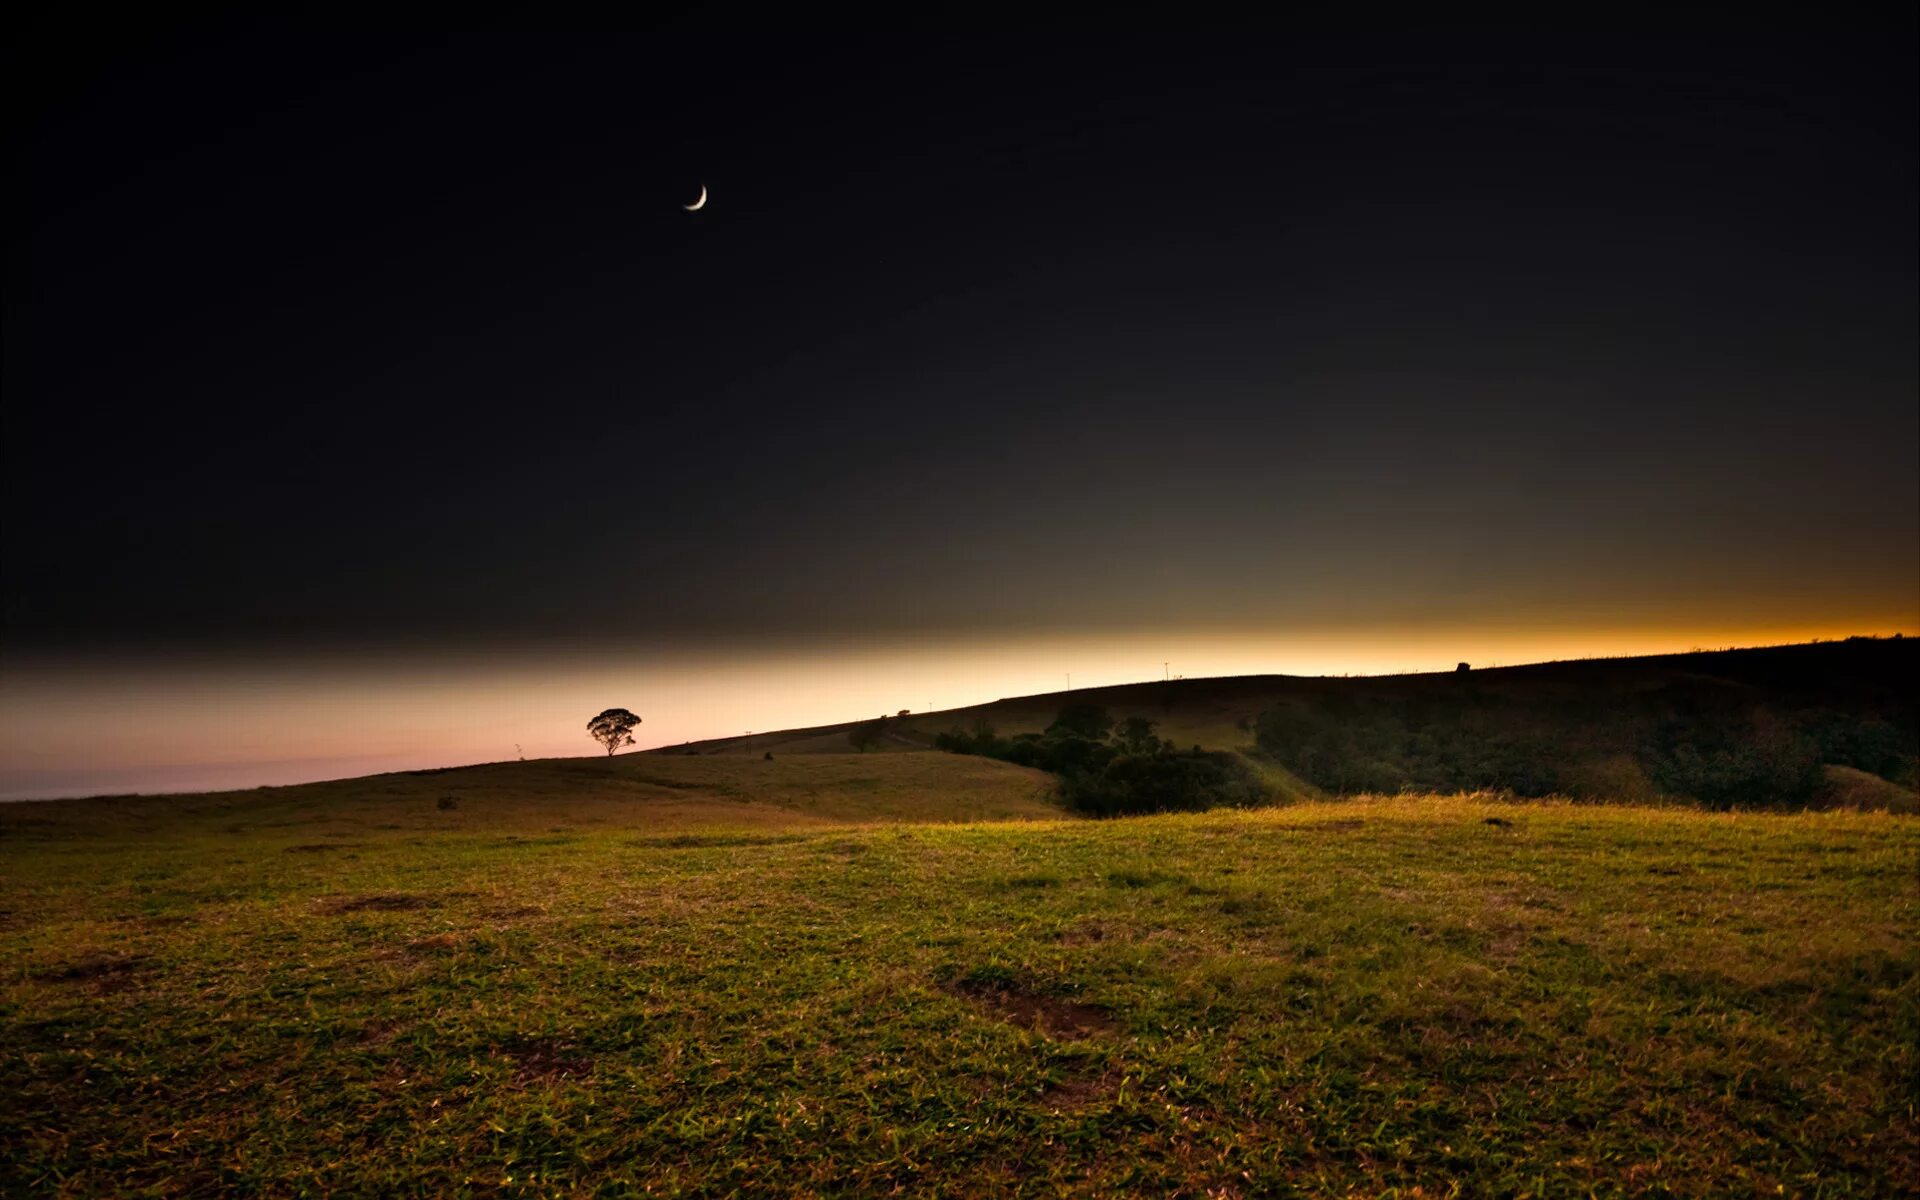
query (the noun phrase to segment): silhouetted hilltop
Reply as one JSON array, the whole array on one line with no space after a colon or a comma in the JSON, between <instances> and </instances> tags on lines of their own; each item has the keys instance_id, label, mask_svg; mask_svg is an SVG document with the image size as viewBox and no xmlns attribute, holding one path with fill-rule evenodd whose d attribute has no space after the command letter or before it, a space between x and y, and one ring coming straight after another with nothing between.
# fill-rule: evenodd
<instances>
[{"instance_id":1,"label":"silhouetted hilltop","mask_svg":"<svg viewBox=\"0 0 1920 1200\"><path fill-rule=\"evenodd\" d=\"M957 710L889 718L882 736L862 738L876 752L927 747L944 731L990 728L1003 737L1039 733L1068 705L1099 705L1117 719L1143 717L1174 744L1237 751L1261 768L1279 794L1481 789L1631 800L1677 797L1717 806L1766 804L1797 806L1845 795L1912 798L1920 730L1912 680L1920 677L1920 639L1894 637L1379 677L1249 676L1148 682L1013 698ZM843 752L854 730L868 721L666 747L654 753ZM1862 786L1861 773L1890 785L1892 791Z\"/></svg>"}]
</instances>

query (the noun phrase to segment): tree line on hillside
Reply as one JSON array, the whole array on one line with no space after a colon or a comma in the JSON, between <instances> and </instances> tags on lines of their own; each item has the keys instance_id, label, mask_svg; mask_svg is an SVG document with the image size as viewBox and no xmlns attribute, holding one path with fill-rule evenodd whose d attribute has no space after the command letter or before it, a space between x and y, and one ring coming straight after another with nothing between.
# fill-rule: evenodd
<instances>
[{"instance_id":1,"label":"tree line on hillside","mask_svg":"<svg viewBox=\"0 0 1920 1200\"><path fill-rule=\"evenodd\" d=\"M1879 714L1822 708L1784 709L1752 703L1736 692L1666 688L1642 694L1583 696L1468 694L1457 697L1326 697L1277 705L1261 714L1254 727L1257 751L1323 790L1337 794L1495 790L1531 797L1563 795L1587 798L1683 797L1709 808L1800 808L1813 802L1824 785L1826 766L1848 766L1911 789L1915 785L1917 740L1914 726Z\"/></svg>"},{"instance_id":2,"label":"tree line on hillside","mask_svg":"<svg viewBox=\"0 0 1920 1200\"><path fill-rule=\"evenodd\" d=\"M1764 704L1744 689L1704 681L1626 690L1504 691L1466 686L1455 692L1365 696L1325 694L1276 703L1245 727L1255 735L1251 755L1283 766L1304 781L1330 794L1492 791L1520 796L1626 800L1681 799L1712 809L1808 807L1831 785L1827 768L1848 767L1912 792L1920 781L1920 727L1910 706L1794 705L1777 694ZM1100 706L1078 702L1062 709L1044 732L1003 737L986 723L938 735L935 746L1047 770L1060 777L1062 797L1077 811L1102 816L1253 805L1267 801L1270 788L1239 753L1176 748L1142 715L1116 720Z\"/></svg>"},{"instance_id":3,"label":"tree line on hillside","mask_svg":"<svg viewBox=\"0 0 1920 1200\"><path fill-rule=\"evenodd\" d=\"M1136 715L1117 722L1100 706L1082 703L1064 706L1044 732L1001 737L984 721L970 730L956 729L936 736L935 746L949 752L976 754L1048 771L1060 777L1062 798L1071 809L1093 816L1115 816L1161 812L1198 811L1220 806L1254 806L1268 801L1270 792L1258 774L1238 754L1194 748L1184 751L1156 735L1154 722Z\"/></svg>"}]
</instances>

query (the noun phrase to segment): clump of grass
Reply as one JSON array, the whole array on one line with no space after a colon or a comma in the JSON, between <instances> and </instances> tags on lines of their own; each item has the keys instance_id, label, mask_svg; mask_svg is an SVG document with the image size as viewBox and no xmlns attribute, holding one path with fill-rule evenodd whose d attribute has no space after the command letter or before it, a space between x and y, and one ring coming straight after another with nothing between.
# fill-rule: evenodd
<instances>
[{"instance_id":1,"label":"clump of grass","mask_svg":"<svg viewBox=\"0 0 1920 1200\"><path fill-rule=\"evenodd\" d=\"M1035 872L1013 875L1006 880L1006 887L1017 889L1039 889L1060 887L1064 881L1062 876L1054 872Z\"/></svg>"}]
</instances>

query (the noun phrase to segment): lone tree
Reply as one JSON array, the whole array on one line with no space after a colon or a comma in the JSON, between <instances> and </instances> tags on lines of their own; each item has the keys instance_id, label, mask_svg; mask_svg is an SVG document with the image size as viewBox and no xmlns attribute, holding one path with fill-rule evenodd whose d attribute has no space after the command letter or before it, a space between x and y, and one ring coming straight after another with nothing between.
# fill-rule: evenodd
<instances>
[{"instance_id":1,"label":"lone tree","mask_svg":"<svg viewBox=\"0 0 1920 1200\"><path fill-rule=\"evenodd\" d=\"M636 744L632 734L633 729L642 723L642 719L623 708L610 708L588 721L587 729L591 737L605 746L610 757L619 749Z\"/></svg>"}]
</instances>

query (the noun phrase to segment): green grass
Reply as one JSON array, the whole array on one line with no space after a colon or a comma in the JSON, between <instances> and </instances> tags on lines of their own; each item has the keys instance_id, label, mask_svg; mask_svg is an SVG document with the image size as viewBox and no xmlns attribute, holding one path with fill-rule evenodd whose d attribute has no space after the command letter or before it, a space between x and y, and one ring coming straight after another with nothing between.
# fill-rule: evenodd
<instances>
[{"instance_id":1,"label":"green grass","mask_svg":"<svg viewBox=\"0 0 1920 1200\"><path fill-rule=\"evenodd\" d=\"M989 801L1033 816L1032 778L950 755L876 755L795 763L709 758L540 764L186 799L19 805L0 808L0 1063L0 1185L17 1194L606 1195L1891 1195L1920 1185L1913 1090L1920 1025L1920 824L1884 814L1717 815L1686 811L1413 798L1104 822L937 823ZM878 798L907 807L911 823L873 824Z\"/></svg>"}]
</instances>

